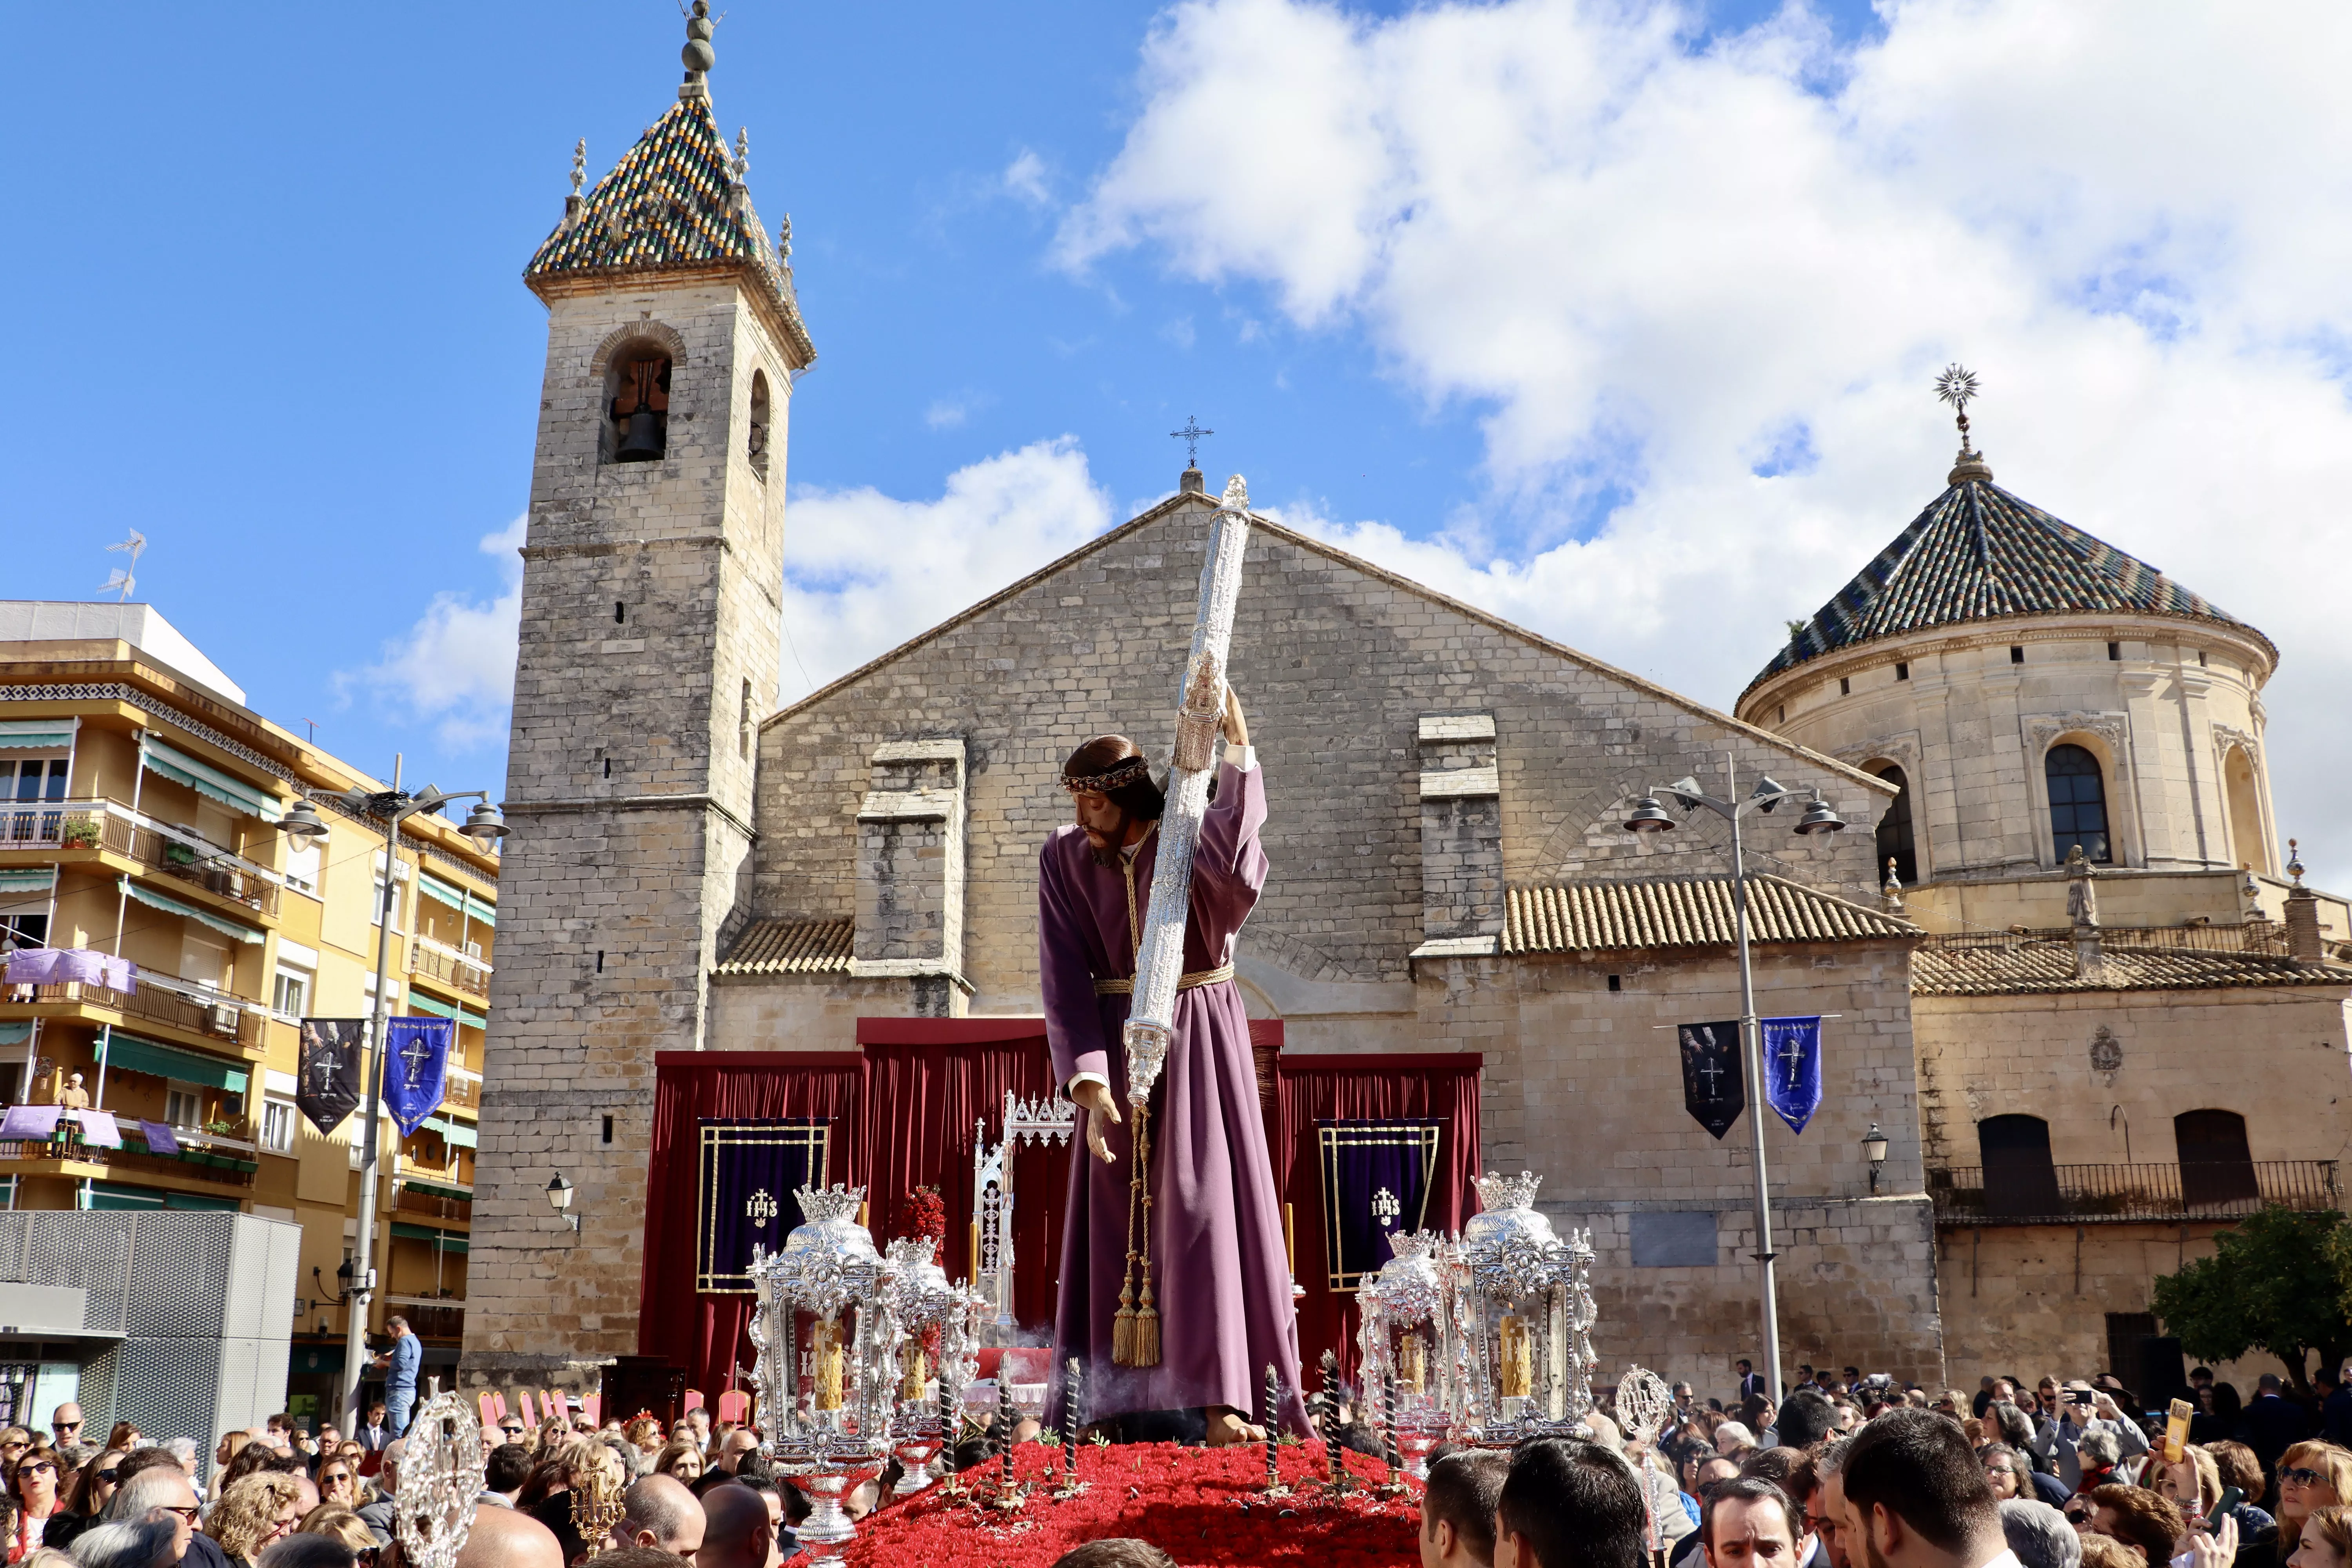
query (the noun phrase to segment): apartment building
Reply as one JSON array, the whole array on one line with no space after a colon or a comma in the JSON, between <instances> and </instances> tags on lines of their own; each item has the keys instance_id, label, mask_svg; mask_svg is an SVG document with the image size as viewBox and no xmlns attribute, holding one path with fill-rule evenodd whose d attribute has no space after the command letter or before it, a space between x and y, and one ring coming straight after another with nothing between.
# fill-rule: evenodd
<instances>
[{"instance_id":1,"label":"apartment building","mask_svg":"<svg viewBox=\"0 0 2352 1568\"><path fill-rule=\"evenodd\" d=\"M364 1108L323 1135L295 1104L300 1019L372 1016L384 881L395 887L388 972L392 1015L435 1015L457 1022L446 1105L405 1140L383 1121L372 1331L401 1311L425 1342L427 1366L454 1365L462 1331L484 1030L495 946L498 862L438 816L411 816L388 857L383 821L342 796L391 786L252 711L243 690L149 605L0 601L0 944L85 950L129 963L92 978L0 986L0 1087L12 1105L74 1103L79 1091L116 1119L121 1146L106 1148L72 1124L49 1142L0 1142L0 1206L9 1210L237 1211L300 1226L293 1292L266 1309L286 1326L285 1401L298 1414L331 1418L343 1360ZM78 1377L111 1386L102 1346L0 1329L0 1419L54 1403ZM278 830L285 812L305 795L331 831L305 844Z\"/></svg>"}]
</instances>

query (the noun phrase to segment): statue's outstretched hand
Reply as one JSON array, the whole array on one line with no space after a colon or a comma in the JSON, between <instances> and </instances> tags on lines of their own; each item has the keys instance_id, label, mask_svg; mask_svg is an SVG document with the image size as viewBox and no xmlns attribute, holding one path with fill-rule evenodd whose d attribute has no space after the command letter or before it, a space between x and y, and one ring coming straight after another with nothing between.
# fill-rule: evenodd
<instances>
[{"instance_id":1,"label":"statue's outstretched hand","mask_svg":"<svg viewBox=\"0 0 2352 1568\"><path fill-rule=\"evenodd\" d=\"M1087 1113L1086 1140L1091 1152L1106 1163L1113 1163L1116 1157L1108 1142L1105 1131L1108 1125L1119 1123L1122 1120L1110 1089L1105 1084L1090 1079L1076 1085L1071 1093L1074 1102Z\"/></svg>"}]
</instances>

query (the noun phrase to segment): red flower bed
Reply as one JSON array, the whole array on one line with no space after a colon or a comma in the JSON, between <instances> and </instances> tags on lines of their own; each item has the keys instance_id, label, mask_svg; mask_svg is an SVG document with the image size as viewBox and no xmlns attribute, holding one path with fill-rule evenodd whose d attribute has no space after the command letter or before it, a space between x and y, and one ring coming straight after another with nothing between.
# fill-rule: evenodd
<instances>
[{"instance_id":1,"label":"red flower bed","mask_svg":"<svg viewBox=\"0 0 2352 1568\"><path fill-rule=\"evenodd\" d=\"M1415 1568L1418 1558L1419 1487L1408 1480L1408 1495L1385 1500L1372 1492L1386 1478L1385 1467L1361 1454L1342 1456L1359 1489L1339 1498L1325 1490L1326 1458L1320 1443L1281 1447L1278 1468L1290 1497L1265 1499L1264 1447L1187 1448L1163 1444L1080 1448L1079 1472L1088 1489L1075 1499L1055 1500L1047 1478L1049 1463L1057 1469L1060 1452L1030 1443L1015 1450L1015 1477L1031 1489L1022 1507L1009 1511L988 1507L998 1462L965 1474L966 1497L950 1499L940 1484L864 1521L845 1560L857 1568L1045 1568L1071 1547L1097 1539L1129 1537L1154 1542L1186 1568L1231 1568L1262 1564L1324 1568Z\"/></svg>"}]
</instances>

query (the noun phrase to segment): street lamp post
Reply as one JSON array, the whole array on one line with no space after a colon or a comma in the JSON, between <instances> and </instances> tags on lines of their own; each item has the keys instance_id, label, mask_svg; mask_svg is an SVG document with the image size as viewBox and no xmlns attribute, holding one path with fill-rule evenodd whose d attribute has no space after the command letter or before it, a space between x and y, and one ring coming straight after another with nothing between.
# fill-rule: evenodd
<instances>
[{"instance_id":1,"label":"street lamp post","mask_svg":"<svg viewBox=\"0 0 2352 1568\"><path fill-rule=\"evenodd\" d=\"M381 906L374 997L368 1048L366 1119L363 1130L359 1212L348 1303L341 1405L348 1430L360 1419L359 1397L364 1373L366 1331L376 1279L373 1253L377 1202L380 1122L383 1114L382 1064L389 1015L388 972L397 897L399 826L410 816L435 810L452 800L478 800L461 830L487 853L509 831L486 791L446 793L430 785L413 796L400 790L397 761L391 790L378 793L353 788L340 796L349 807L383 820L386 864ZM306 797L289 812L280 827L298 842L323 837L330 831Z\"/></svg>"},{"instance_id":2,"label":"street lamp post","mask_svg":"<svg viewBox=\"0 0 2352 1568\"><path fill-rule=\"evenodd\" d=\"M1704 807L1723 817L1730 826L1738 958L1741 997L1742 1065L1750 1097L1748 1110L1751 1124L1762 1349L1767 1391L1777 1407L1782 1392L1775 1269L1763 1113L1759 1021L1755 1005L1741 817L1749 811L1766 813L1799 794L1763 775L1747 799L1738 798L1735 758L1726 752L1727 798L1708 796L1691 777L1642 795L1623 825L1628 831L1645 833L1670 831L1680 826L1658 801L1660 792L1673 795L1687 813ZM1814 790L1804 814L1792 830L1801 835L1840 831L1846 826Z\"/></svg>"}]
</instances>

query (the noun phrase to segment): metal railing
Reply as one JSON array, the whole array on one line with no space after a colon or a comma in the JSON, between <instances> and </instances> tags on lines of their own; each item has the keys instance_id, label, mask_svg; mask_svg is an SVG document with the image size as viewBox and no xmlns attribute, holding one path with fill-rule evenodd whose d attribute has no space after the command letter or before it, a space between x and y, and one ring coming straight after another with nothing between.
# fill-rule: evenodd
<instances>
[{"instance_id":1,"label":"metal railing","mask_svg":"<svg viewBox=\"0 0 2352 1568\"><path fill-rule=\"evenodd\" d=\"M106 1168L110 1173L200 1181L240 1186L254 1185L257 1162L250 1156L184 1144L180 1155L154 1154L141 1147L109 1149L82 1142L79 1129L67 1124L59 1129L66 1135L53 1142L0 1142L0 1164L62 1158Z\"/></svg>"},{"instance_id":2,"label":"metal railing","mask_svg":"<svg viewBox=\"0 0 2352 1568\"><path fill-rule=\"evenodd\" d=\"M413 1332L425 1339L462 1338L465 1307L463 1300L434 1300L387 1295L384 1302L405 1318Z\"/></svg>"},{"instance_id":3,"label":"metal railing","mask_svg":"<svg viewBox=\"0 0 2352 1568\"><path fill-rule=\"evenodd\" d=\"M2269 1205L2314 1213L2343 1207L2336 1161L2274 1161L2032 1166L2021 1161L2016 1170L1997 1169L1989 1185L1982 1167L1930 1168L1927 1188L1939 1224L2067 1224L2233 1219L2244 1217Z\"/></svg>"},{"instance_id":4,"label":"metal railing","mask_svg":"<svg viewBox=\"0 0 2352 1568\"><path fill-rule=\"evenodd\" d=\"M203 1036L218 1044L257 1049L263 1045L264 1014L254 1005L224 994L212 993L181 978L142 969L136 992L126 994L103 985L83 982L0 987L0 1004L77 1004L116 1011L130 1018Z\"/></svg>"},{"instance_id":5,"label":"metal railing","mask_svg":"<svg viewBox=\"0 0 2352 1568\"><path fill-rule=\"evenodd\" d=\"M2284 927L2265 920L2251 920L2242 924L2150 927L2103 926L2095 928L2103 949L2162 951L2185 951L2286 955ZM2017 928L2011 930L1949 932L1928 936L1924 946L1945 951L2012 950L2031 943L2073 943L2074 928Z\"/></svg>"},{"instance_id":6,"label":"metal railing","mask_svg":"<svg viewBox=\"0 0 2352 1568\"><path fill-rule=\"evenodd\" d=\"M422 974L470 994L488 999L489 988L490 965L419 935L411 938L409 968L411 974Z\"/></svg>"},{"instance_id":7,"label":"metal railing","mask_svg":"<svg viewBox=\"0 0 2352 1568\"><path fill-rule=\"evenodd\" d=\"M0 805L0 850L102 848L127 856L161 873L275 918L281 897L278 875L184 828L161 824L110 798Z\"/></svg>"}]
</instances>

